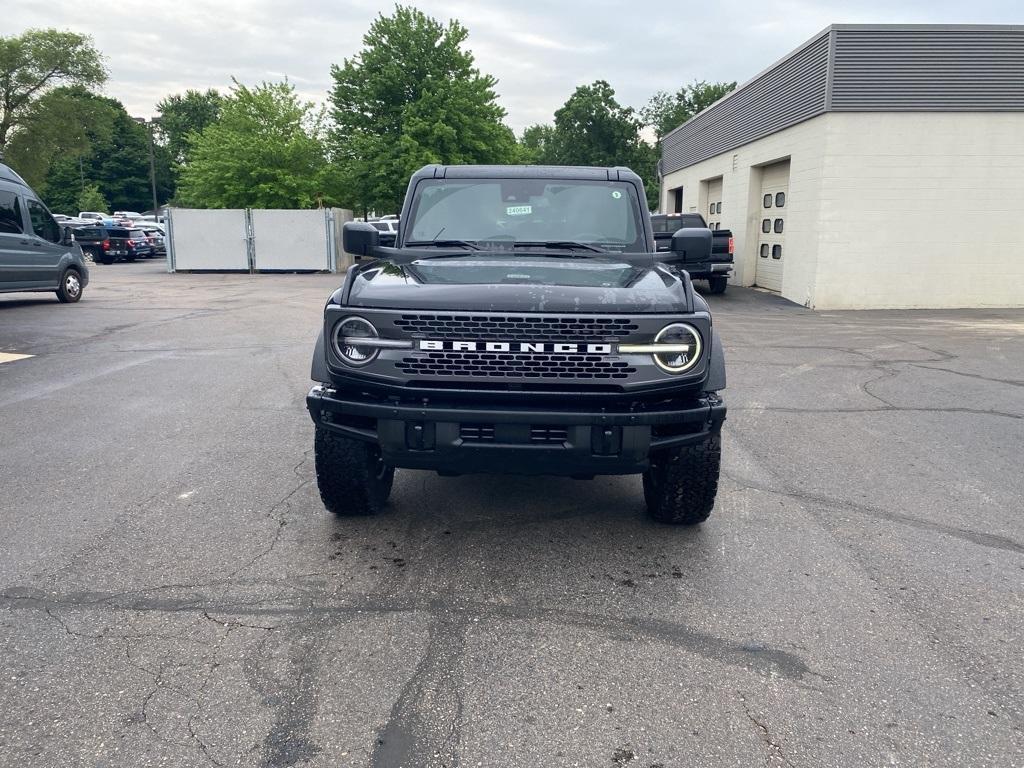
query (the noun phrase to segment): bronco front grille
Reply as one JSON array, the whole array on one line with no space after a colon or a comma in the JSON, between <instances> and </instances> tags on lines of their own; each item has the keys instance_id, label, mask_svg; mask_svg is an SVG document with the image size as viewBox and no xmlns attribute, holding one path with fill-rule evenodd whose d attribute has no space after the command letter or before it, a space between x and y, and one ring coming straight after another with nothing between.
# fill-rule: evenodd
<instances>
[{"instance_id":1,"label":"bronco front grille","mask_svg":"<svg viewBox=\"0 0 1024 768\"><path fill-rule=\"evenodd\" d=\"M402 372L411 375L469 377L551 379L623 379L636 372L635 368L623 361L600 355L570 354L531 354L484 352L426 352L404 357L396 365Z\"/></svg>"},{"instance_id":2,"label":"bronco front grille","mask_svg":"<svg viewBox=\"0 0 1024 768\"><path fill-rule=\"evenodd\" d=\"M494 339L519 341L596 340L620 340L638 329L637 325L625 318L526 316L512 316L428 314L404 314L393 323L410 336L439 339Z\"/></svg>"}]
</instances>

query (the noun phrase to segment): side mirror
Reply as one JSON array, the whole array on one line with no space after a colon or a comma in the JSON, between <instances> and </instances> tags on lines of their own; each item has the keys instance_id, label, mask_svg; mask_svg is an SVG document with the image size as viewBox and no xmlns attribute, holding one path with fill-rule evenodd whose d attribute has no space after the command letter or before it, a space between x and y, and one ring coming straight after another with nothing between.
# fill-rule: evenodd
<instances>
[{"instance_id":1,"label":"side mirror","mask_svg":"<svg viewBox=\"0 0 1024 768\"><path fill-rule=\"evenodd\" d=\"M676 262L693 263L710 261L712 249L712 234L709 228L682 228L673 234L671 243L672 261Z\"/></svg>"},{"instance_id":2,"label":"side mirror","mask_svg":"<svg viewBox=\"0 0 1024 768\"><path fill-rule=\"evenodd\" d=\"M378 230L368 223L360 222L348 222L343 225L343 250L355 257L366 256L371 256L380 243L380 234Z\"/></svg>"},{"instance_id":3,"label":"side mirror","mask_svg":"<svg viewBox=\"0 0 1024 768\"><path fill-rule=\"evenodd\" d=\"M61 244L65 246L70 246L74 244L75 240L72 228L64 224L61 228Z\"/></svg>"}]
</instances>

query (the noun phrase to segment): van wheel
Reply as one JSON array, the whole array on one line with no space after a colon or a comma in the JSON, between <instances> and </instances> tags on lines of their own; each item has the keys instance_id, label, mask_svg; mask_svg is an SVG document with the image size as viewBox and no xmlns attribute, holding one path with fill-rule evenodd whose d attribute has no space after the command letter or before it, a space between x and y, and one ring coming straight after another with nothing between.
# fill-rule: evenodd
<instances>
[{"instance_id":1,"label":"van wheel","mask_svg":"<svg viewBox=\"0 0 1024 768\"><path fill-rule=\"evenodd\" d=\"M318 426L315 435L314 448L317 483L321 499L328 510L340 516L375 515L382 510L391 492L395 469L385 464L379 448L373 444L344 437Z\"/></svg>"},{"instance_id":2,"label":"van wheel","mask_svg":"<svg viewBox=\"0 0 1024 768\"><path fill-rule=\"evenodd\" d=\"M650 456L651 466L643 475L643 486L645 499L650 516L657 521L670 524L693 525L705 521L711 514L716 497L720 470L721 438L716 434L695 445L660 451Z\"/></svg>"},{"instance_id":3,"label":"van wheel","mask_svg":"<svg viewBox=\"0 0 1024 768\"><path fill-rule=\"evenodd\" d=\"M60 302L65 303L74 303L79 301L82 295L83 289L81 274L75 268L69 268L62 274L56 294Z\"/></svg>"},{"instance_id":4,"label":"van wheel","mask_svg":"<svg viewBox=\"0 0 1024 768\"><path fill-rule=\"evenodd\" d=\"M726 291L727 283L727 277L713 277L708 279L709 287L709 292L712 294L721 294Z\"/></svg>"},{"instance_id":5,"label":"van wheel","mask_svg":"<svg viewBox=\"0 0 1024 768\"><path fill-rule=\"evenodd\" d=\"M112 256L105 255L98 258L99 262L105 265L109 265L113 264L115 260Z\"/></svg>"}]
</instances>

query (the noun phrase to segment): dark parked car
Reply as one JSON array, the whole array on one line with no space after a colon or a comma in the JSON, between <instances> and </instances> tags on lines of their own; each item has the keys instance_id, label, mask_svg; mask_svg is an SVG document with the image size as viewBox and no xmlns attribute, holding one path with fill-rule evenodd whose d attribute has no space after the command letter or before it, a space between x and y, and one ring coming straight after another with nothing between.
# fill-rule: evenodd
<instances>
[{"instance_id":1,"label":"dark parked car","mask_svg":"<svg viewBox=\"0 0 1024 768\"><path fill-rule=\"evenodd\" d=\"M79 301L88 282L89 275L81 249L75 242L70 228L60 226L39 198L21 177L6 165L0 164L0 292L36 291L54 292L62 303L71 303Z\"/></svg>"},{"instance_id":2,"label":"dark parked car","mask_svg":"<svg viewBox=\"0 0 1024 768\"><path fill-rule=\"evenodd\" d=\"M102 226L87 225L74 227L73 232L76 241L84 253L90 254L95 262L107 263L107 253L110 248L110 243L108 230Z\"/></svg>"},{"instance_id":3,"label":"dark parked car","mask_svg":"<svg viewBox=\"0 0 1024 768\"><path fill-rule=\"evenodd\" d=\"M144 232L150 244L153 248L153 255L159 257L166 257L166 247L164 230L158 225L150 223L136 222L136 227Z\"/></svg>"},{"instance_id":4,"label":"dark parked car","mask_svg":"<svg viewBox=\"0 0 1024 768\"><path fill-rule=\"evenodd\" d=\"M132 262L139 258L147 258L154 255L154 249L146 235L142 230L115 227L107 228L109 243L109 248L105 250L104 258L100 260L105 264L110 264L117 260Z\"/></svg>"},{"instance_id":5,"label":"dark parked car","mask_svg":"<svg viewBox=\"0 0 1024 768\"><path fill-rule=\"evenodd\" d=\"M718 394L726 385L723 346L713 326L708 304L694 292L688 269L709 262L713 234L706 228L682 228L673 235L670 251L657 253L641 178L628 169L527 166L427 166L411 177L395 248L381 247L381 232L371 224L350 221L343 227L344 250L360 258L327 303L313 358L307 406L315 425L314 455L318 488L326 508L340 515L378 513L390 493L395 467L434 470L444 474L483 472L587 477L610 474L642 474L644 499L652 518L670 524L696 524L706 519L714 506L720 467L720 434L727 408Z\"/></svg>"}]
</instances>

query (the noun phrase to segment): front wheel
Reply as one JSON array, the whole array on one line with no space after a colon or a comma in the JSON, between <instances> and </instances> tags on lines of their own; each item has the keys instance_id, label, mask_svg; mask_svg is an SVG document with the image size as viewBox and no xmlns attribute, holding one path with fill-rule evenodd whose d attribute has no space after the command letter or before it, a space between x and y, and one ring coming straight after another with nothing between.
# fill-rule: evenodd
<instances>
[{"instance_id":1,"label":"front wheel","mask_svg":"<svg viewBox=\"0 0 1024 768\"><path fill-rule=\"evenodd\" d=\"M83 287L81 274L77 270L72 268L67 268L61 277L59 286L55 293L61 303L74 303L79 301L82 295Z\"/></svg>"},{"instance_id":2,"label":"front wheel","mask_svg":"<svg viewBox=\"0 0 1024 768\"><path fill-rule=\"evenodd\" d=\"M650 516L659 522L683 525L694 525L705 521L712 512L717 491L720 470L721 448L721 436L715 433L699 444L661 451L651 455L651 467L643 475L643 486L645 499Z\"/></svg>"},{"instance_id":3,"label":"front wheel","mask_svg":"<svg viewBox=\"0 0 1024 768\"><path fill-rule=\"evenodd\" d=\"M316 475L319 492L325 507L338 516L373 515L381 511L391 493L395 469L385 464L379 448L373 444L344 437L319 426L316 429L314 445Z\"/></svg>"},{"instance_id":4,"label":"front wheel","mask_svg":"<svg viewBox=\"0 0 1024 768\"><path fill-rule=\"evenodd\" d=\"M727 285L727 277L712 277L708 279L710 294L721 294L725 292Z\"/></svg>"}]
</instances>

